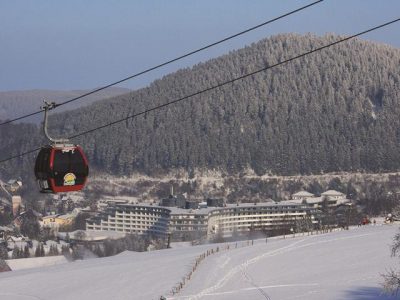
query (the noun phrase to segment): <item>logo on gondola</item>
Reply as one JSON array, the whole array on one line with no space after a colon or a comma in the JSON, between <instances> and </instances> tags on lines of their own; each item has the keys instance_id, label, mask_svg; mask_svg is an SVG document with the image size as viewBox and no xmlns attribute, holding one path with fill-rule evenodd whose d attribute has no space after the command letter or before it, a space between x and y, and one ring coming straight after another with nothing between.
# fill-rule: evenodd
<instances>
[{"instance_id":1,"label":"logo on gondola","mask_svg":"<svg viewBox=\"0 0 400 300\"><path fill-rule=\"evenodd\" d=\"M70 186L75 185L76 176L72 173L67 173L64 177L64 186Z\"/></svg>"}]
</instances>

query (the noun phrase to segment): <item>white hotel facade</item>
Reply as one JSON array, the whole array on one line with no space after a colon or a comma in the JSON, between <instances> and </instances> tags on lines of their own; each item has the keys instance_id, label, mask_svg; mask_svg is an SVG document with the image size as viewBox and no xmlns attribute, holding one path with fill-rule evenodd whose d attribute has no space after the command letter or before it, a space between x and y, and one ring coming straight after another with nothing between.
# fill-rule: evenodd
<instances>
[{"instance_id":1,"label":"white hotel facade","mask_svg":"<svg viewBox=\"0 0 400 300\"><path fill-rule=\"evenodd\" d=\"M117 204L109 207L103 212L98 215L87 220L86 227L87 230L101 231L115 231L124 233L143 234L149 234L162 236L169 234L178 239L189 239L203 237L209 238L218 233L224 236L231 236L235 232L240 234L255 229L271 230L284 227L299 221L305 220L314 225L318 223L315 217L316 211L315 209L303 204L285 202L252 203L234 205L229 204L224 207L211 207L196 209L182 209L174 207L165 207L149 205Z\"/></svg>"}]
</instances>

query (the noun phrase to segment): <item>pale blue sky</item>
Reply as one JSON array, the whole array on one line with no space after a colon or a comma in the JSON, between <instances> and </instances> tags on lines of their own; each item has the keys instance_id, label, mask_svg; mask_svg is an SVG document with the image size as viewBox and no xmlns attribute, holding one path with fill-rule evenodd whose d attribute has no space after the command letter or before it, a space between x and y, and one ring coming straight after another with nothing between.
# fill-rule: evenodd
<instances>
[{"instance_id":1,"label":"pale blue sky","mask_svg":"<svg viewBox=\"0 0 400 300\"><path fill-rule=\"evenodd\" d=\"M45 89L88 89L104 85L123 78L247 28L312 2L300 0L200 0L153 0L143 1L121 0L116 1L96 0L15 0L11 1L0 0L0 90ZM170 66L128 82L123 86L133 88L144 86L156 78L182 67L192 65L275 34L290 32L304 33L311 32L320 35L325 33L352 34L387 21L400 17L400 0L326 0L319 4L241 37ZM391 26L367 35L362 38L383 42L400 48L400 22Z\"/></svg>"}]
</instances>

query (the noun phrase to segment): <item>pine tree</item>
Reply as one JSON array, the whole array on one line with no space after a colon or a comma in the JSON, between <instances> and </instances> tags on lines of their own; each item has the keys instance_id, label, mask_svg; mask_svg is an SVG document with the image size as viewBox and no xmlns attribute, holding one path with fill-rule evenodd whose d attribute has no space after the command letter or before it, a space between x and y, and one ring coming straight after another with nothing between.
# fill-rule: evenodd
<instances>
[{"instance_id":1,"label":"pine tree","mask_svg":"<svg viewBox=\"0 0 400 300\"><path fill-rule=\"evenodd\" d=\"M103 257L104 255L104 254L99 245L96 245L94 251L93 250L94 254L95 254L99 257Z\"/></svg>"},{"instance_id":2,"label":"pine tree","mask_svg":"<svg viewBox=\"0 0 400 300\"><path fill-rule=\"evenodd\" d=\"M0 244L0 259L8 259L8 252L6 246L5 246L2 244Z\"/></svg>"},{"instance_id":3,"label":"pine tree","mask_svg":"<svg viewBox=\"0 0 400 300\"><path fill-rule=\"evenodd\" d=\"M57 246L58 245L54 245L54 255L56 255L56 256L60 254L59 250Z\"/></svg>"},{"instance_id":4,"label":"pine tree","mask_svg":"<svg viewBox=\"0 0 400 300\"><path fill-rule=\"evenodd\" d=\"M41 242L40 249L40 256L43 257L45 256L45 253L44 246Z\"/></svg>"},{"instance_id":5,"label":"pine tree","mask_svg":"<svg viewBox=\"0 0 400 300\"><path fill-rule=\"evenodd\" d=\"M27 217L23 219L21 226L21 233L26 236L27 236L31 239L35 239L39 237L40 231L40 225L38 221L35 217Z\"/></svg>"},{"instance_id":6,"label":"pine tree","mask_svg":"<svg viewBox=\"0 0 400 300\"><path fill-rule=\"evenodd\" d=\"M61 254L68 258L70 258L71 254L70 251L70 247L67 245L62 245L61 250Z\"/></svg>"},{"instance_id":7,"label":"pine tree","mask_svg":"<svg viewBox=\"0 0 400 300\"><path fill-rule=\"evenodd\" d=\"M0 273L2 272L11 271L11 270L7 264L4 260L0 258Z\"/></svg>"},{"instance_id":8,"label":"pine tree","mask_svg":"<svg viewBox=\"0 0 400 300\"><path fill-rule=\"evenodd\" d=\"M28 258L30 257L30 253L28 245L25 245L23 252L23 256L24 258Z\"/></svg>"},{"instance_id":9,"label":"pine tree","mask_svg":"<svg viewBox=\"0 0 400 300\"><path fill-rule=\"evenodd\" d=\"M40 244L38 244L35 250L35 257L40 257L41 255Z\"/></svg>"},{"instance_id":10,"label":"pine tree","mask_svg":"<svg viewBox=\"0 0 400 300\"><path fill-rule=\"evenodd\" d=\"M55 256L59 255L59 252L57 246L58 245L52 244L49 249L48 257L49 256Z\"/></svg>"},{"instance_id":11,"label":"pine tree","mask_svg":"<svg viewBox=\"0 0 400 300\"><path fill-rule=\"evenodd\" d=\"M20 258L20 252L18 247L14 246L14 248L12 252L12 259L16 259Z\"/></svg>"}]
</instances>

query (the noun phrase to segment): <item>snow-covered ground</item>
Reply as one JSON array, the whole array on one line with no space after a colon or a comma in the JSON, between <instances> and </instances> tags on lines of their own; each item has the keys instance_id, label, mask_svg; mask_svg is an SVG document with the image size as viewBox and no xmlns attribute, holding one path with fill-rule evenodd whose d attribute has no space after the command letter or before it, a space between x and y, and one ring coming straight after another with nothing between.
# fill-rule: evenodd
<instances>
[{"instance_id":1,"label":"snow-covered ground","mask_svg":"<svg viewBox=\"0 0 400 300\"><path fill-rule=\"evenodd\" d=\"M34 268L44 267L68 263L68 260L62 255L57 256L38 257L14 259L6 260L6 262L10 268L10 269L14 271L19 270Z\"/></svg>"},{"instance_id":2,"label":"snow-covered ground","mask_svg":"<svg viewBox=\"0 0 400 300\"><path fill-rule=\"evenodd\" d=\"M395 299L381 295L380 284L382 280L381 274L385 273L390 267L398 268L398 259L390 257L390 245L394 236L398 229L398 225L385 225L381 226L369 226L320 235L279 238L255 241L253 245L238 241L238 248L232 242L228 251L225 245L204 245L192 247L186 247L143 253L126 252L114 257L81 261L49 267L9 272L0 274L0 299L13 300L36 299L66 299L159 299L161 294L170 299L272 299L286 300L290 299L325 300L333 299L337 300L348 299L360 300ZM170 292L193 268L196 257L218 246L220 251L204 258L178 295L171 296Z\"/></svg>"}]
</instances>

